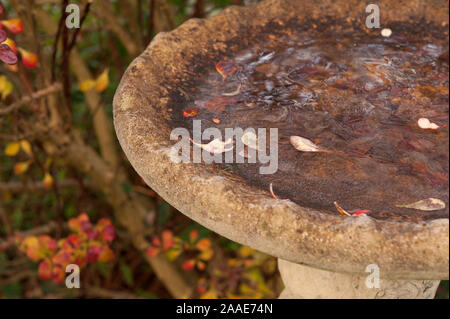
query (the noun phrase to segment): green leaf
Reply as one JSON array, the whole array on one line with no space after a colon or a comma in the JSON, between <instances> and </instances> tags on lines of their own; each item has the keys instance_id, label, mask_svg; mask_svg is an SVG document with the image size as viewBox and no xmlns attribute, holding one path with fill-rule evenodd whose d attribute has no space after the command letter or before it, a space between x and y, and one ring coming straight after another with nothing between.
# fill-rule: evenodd
<instances>
[{"instance_id":1,"label":"green leaf","mask_svg":"<svg viewBox=\"0 0 450 319\"><path fill-rule=\"evenodd\" d=\"M134 279L133 274L131 269L128 265L124 263L120 263L120 268L122 275L123 278L125 282L128 286L133 286L134 284Z\"/></svg>"},{"instance_id":2,"label":"green leaf","mask_svg":"<svg viewBox=\"0 0 450 319\"><path fill-rule=\"evenodd\" d=\"M17 299L21 297L22 293L22 286L19 284L21 283L14 283L10 284L7 284L2 287L2 293L4 298L7 299Z\"/></svg>"},{"instance_id":3,"label":"green leaf","mask_svg":"<svg viewBox=\"0 0 450 319\"><path fill-rule=\"evenodd\" d=\"M128 183L122 183L121 185L126 194L129 194L132 190L132 185L131 185Z\"/></svg>"}]
</instances>

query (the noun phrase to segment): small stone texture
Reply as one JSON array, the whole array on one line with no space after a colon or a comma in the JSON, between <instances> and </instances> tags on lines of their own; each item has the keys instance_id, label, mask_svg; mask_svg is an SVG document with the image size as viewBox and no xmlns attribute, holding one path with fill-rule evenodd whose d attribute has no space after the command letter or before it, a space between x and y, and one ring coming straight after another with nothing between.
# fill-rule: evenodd
<instances>
[{"instance_id":1,"label":"small stone texture","mask_svg":"<svg viewBox=\"0 0 450 319\"><path fill-rule=\"evenodd\" d=\"M318 269L293 263L279 259L278 262L279 270L285 284L285 288L279 297L281 299L433 299L440 282L439 280L391 280L381 279L379 283L379 287L368 288L366 281L370 274L362 275L338 273Z\"/></svg>"},{"instance_id":2,"label":"small stone texture","mask_svg":"<svg viewBox=\"0 0 450 319\"><path fill-rule=\"evenodd\" d=\"M170 141L171 123L171 110L186 100L198 74L203 71L207 61L209 66L223 57L243 48L263 32L288 27L289 21L310 26L314 22L325 24L331 19L363 28L366 15L364 2L359 0L309 1L268 0L249 8L231 7L214 17L205 20L191 19L172 32L158 34L146 50L128 67L114 98L114 122L119 141L130 162L144 180L169 203L186 215L208 228L228 238L282 259L332 271L364 274L367 265L376 263L380 267L382 277L392 279L445 279L449 277L449 219L439 219L418 223L375 220L367 216L351 217L332 215L287 201L274 200L268 191L248 186L241 180L209 165L199 164L176 164L170 161L170 147L174 142ZM416 23L419 28L432 29L435 24L448 30L448 5L445 0L421 0L399 1L382 0L377 2L380 7L383 26L393 23Z\"/></svg>"}]
</instances>

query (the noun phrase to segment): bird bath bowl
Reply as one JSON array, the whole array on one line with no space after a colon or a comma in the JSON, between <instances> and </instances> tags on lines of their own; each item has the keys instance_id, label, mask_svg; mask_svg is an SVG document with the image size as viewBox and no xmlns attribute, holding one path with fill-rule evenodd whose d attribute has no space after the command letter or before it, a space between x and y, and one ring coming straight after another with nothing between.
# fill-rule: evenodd
<instances>
[{"instance_id":1,"label":"bird bath bowl","mask_svg":"<svg viewBox=\"0 0 450 319\"><path fill-rule=\"evenodd\" d=\"M172 32L158 34L146 50L129 66L116 93L114 104L114 123L121 146L133 166L147 184L178 210L208 228L230 239L277 257L286 288L281 297L304 298L432 298L440 279L448 279L449 239L448 202L448 26L448 5L446 1L378 1L382 28L367 28L366 23L366 4L362 1L269 1L250 8L232 7L207 20L191 19ZM226 128L254 128L256 133L229 140L227 145L215 142L226 141ZM195 134L208 128L215 128L225 136L221 139L204 135L201 141ZM193 153L203 149L224 161L208 163L207 156L198 160ZM265 148L266 164L248 162ZM177 161L180 154L173 148L184 140L185 162ZM418 201L434 198L433 205ZM179 132L188 132L189 138L181 138ZM224 158L231 152L231 161ZM414 208L404 207L417 202Z\"/></svg>"}]
</instances>

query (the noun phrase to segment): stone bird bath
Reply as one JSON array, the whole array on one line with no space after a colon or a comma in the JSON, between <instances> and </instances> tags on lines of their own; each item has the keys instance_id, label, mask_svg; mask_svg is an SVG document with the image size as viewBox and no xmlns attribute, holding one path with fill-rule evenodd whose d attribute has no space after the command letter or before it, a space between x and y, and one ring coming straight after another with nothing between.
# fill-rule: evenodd
<instances>
[{"instance_id":1,"label":"stone bird bath","mask_svg":"<svg viewBox=\"0 0 450 319\"><path fill-rule=\"evenodd\" d=\"M257 182L220 165L200 163L176 163L172 161L170 147L176 142L169 139L172 129L181 126L189 127L188 121L194 119L181 116L186 107L194 105L197 93L204 86L201 81L215 71L216 62L229 60L247 49L299 32L324 33L331 29L379 36L381 29L368 30L365 26L367 3L357 0L327 1L268 1L250 8L232 7L207 20L191 19L172 32L158 34L146 50L129 66L116 93L114 104L114 122L119 141L130 162L146 183L175 208L206 227L232 240L249 246L278 258L280 271L286 287L280 298L433 298L440 280L449 278L449 238L448 197L444 199L447 208L438 212L402 210L396 215L395 209L356 216L342 216L335 210L332 202L323 206L296 199L293 187L307 194L308 189L299 181L295 183L286 180L286 190L279 182L274 187L281 199L269 191L270 176ZM380 9L381 28L389 28L396 34L412 33L432 39L437 37L448 43L448 5L446 1L413 0L409 1L376 1ZM378 285L366 285L367 276L376 274L371 267L377 267L381 280ZM448 128L437 133L444 145L448 145ZM357 199L349 195L347 206L362 208ZM319 188L311 193L311 197L326 198L326 192ZM333 183L333 176L325 176L323 182ZM448 83L443 98L448 102Z\"/></svg>"}]
</instances>

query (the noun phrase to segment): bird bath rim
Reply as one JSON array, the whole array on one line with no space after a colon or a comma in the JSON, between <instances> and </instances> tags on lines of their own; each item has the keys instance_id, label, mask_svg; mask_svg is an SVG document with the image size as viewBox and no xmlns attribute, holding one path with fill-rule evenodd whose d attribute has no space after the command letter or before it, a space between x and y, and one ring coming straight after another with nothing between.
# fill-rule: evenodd
<instances>
[{"instance_id":1,"label":"bird bath rim","mask_svg":"<svg viewBox=\"0 0 450 319\"><path fill-rule=\"evenodd\" d=\"M268 191L249 186L212 167L201 164L185 163L175 164L170 159L170 130L169 123L171 104L186 92L178 90L201 70L189 69L190 64L201 56L229 54L238 39L243 42L246 36L264 28L285 27L288 20L293 19L311 26L311 20L326 23L323 19L333 17L350 25L360 25L364 18L365 4L358 0L343 1L317 1L312 4L305 1L294 2L269 0L251 8L231 7L214 17L205 20L191 19L171 32L158 34L146 50L129 67L122 79L114 100L114 123L119 141L130 162L146 183L168 202L183 213L208 228L230 239L289 261L331 271L363 274L369 264L378 264L382 278L397 279L448 279L448 265L449 219L439 219L418 223L377 220L364 215L346 218L338 215L334 216L287 201L275 200ZM431 1L413 0L406 5L402 2L379 1L380 11L387 13L383 16L383 24L421 20L423 24L440 25L448 30L448 14L441 8L447 5L445 1Z\"/></svg>"}]
</instances>

